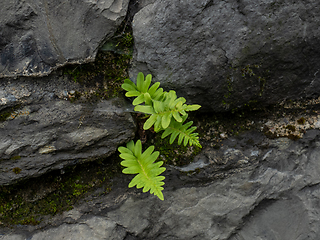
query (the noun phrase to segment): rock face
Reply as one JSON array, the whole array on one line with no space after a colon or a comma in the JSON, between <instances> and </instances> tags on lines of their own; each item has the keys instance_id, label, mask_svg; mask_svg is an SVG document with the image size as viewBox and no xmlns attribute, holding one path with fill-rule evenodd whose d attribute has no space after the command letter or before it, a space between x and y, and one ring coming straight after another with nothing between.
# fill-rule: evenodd
<instances>
[{"instance_id":1,"label":"rock face","mask_svg":"<svg viewBox=\"0 0 320 240\"><path fill-rule=\"evenodd\" d=\"M1 81L0 94L1 108L10 109L10 106L14 106L8 116L0 122L0 185L9 184L19 180L40 175L50 170L63 168L64 166L100 157L108 156L115 152L118 145L131 139L135 132L135 123L126 108L127 104L120 98L100 101L96 103L82 102L72 102L67 100L69 92L76 90L80 86L63 78L49 76L52 81L45 79L20 79L17 85L16 81L5 80Z\"/></svg>"},{"instance_id":2,"label":"rock face","mask_svg":"<svg viewBox=\"0 0 320 240\"><path fill-rule=\"evenodd\" d=\"M21 0L17 1L9 0L3 0L0 13L0 77L31 76L41 76L49 74L51 71L62 65L69 63L80 63L93 61L99 47L107 37L111 37L125 16L128 6L129 0L112 0L94 1L90 0L68 1L65 2L61 1L52 2L44 0L30 1Z\"/></svg>"},{"instance_id":3,"label":"rock face","mask_svg":"<svg viewBox=\"0 0 320 240\"><path fill-rule=\"evenodd\" d=\"M318 71L320 67L319 55L320 49L319 31L320 21L320 2L315 0L307 1L302 0L296 1L265 1L243 0L239 1L229 0L224 1L204 0L196 1L160 0L146 6L135 15L133 22L133 31L136 50L130 76L135 79L139 71L152 74L156 81L160 81L166 88L174 89L182 96L191 101L203 105L202 110L213 111L222 111L239 107L255 102L266 104L272 104L285 99L296 99L302 97L318 96L320 88Z\"/></svg>"},{"instance_id":4,"label":"rock face","mask_svg":"<svg viewBox=\"0 0 320 240\"><path fill-rule=\"evenodd\" d=\"M14 229L1 229L4 240L19 239L61 239L61 235L69 239L83 239L90 237L97 239L164 239L253 240L260 239L265 240L320 239L320 233L319 227L320 219L319 205L320 199L320 163L319 158L320 130L309 130L304 138L295 142L286 138L282 138L271 140L257 132L248 132L235 138L224 140L223 147L218 150L213 148L206 148L198 157L197 162L203 162L201 169L190 170L190 166L178 171L176 167L167 167L164 196L166 201L161 201L155 197L135 190L128 192L125 182L119 183L114 182L114 190L108 195L89 199L74 209L52 219L46 229L44 224L38 229L33 227Z\"/></svg>"}]
</instances>

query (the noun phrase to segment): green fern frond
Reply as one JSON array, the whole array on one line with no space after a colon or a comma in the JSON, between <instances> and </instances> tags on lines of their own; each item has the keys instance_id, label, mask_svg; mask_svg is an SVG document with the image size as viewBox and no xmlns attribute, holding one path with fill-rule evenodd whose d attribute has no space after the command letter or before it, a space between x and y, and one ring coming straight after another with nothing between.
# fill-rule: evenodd
<instances>
[{"instance_id":1,"label":"green fern frond","mask_svg":"<svg viewBox=\"0 0 320 240\"><path fill-rule=\"evenodd\" d=\"M172 121L171 121L170 125L166 128L161 137L164 138L170 135L171 134L169 143L172 144L178 136L178 144L181 145L183 141L184 146L185 146L189 143L190 146L194 145L199 147L201 148L202 147L199 141L198 133L193 133L196 129L198 127L193 126L192 128L191 125L193 124L193 120L185 124L182 123L187 119L188 115L187 114L183 116L182 117L182 122L178 122L174 120Z\"/></svg>"},{"instance_id":2,"label":"green fern frond","mask_svg":"<svg viewBox=\"0 0 320 240\"><path fill-rule=\"evenodd\" d=\"M160 82L155 83L150 87L152 76L151 74L148 74L145 79L143 73L139 72L138 76L137 77L137 84L135 84L129 79L125 79L124 83L122 84L122 88L127 91L126 96L129 97L136 97L133 102L133 105L138 105L144 102L147 106L152 104L151 99L156 100L160 100L163 96L163 89L158 87L160 86Z\"/></svg>"},{"instance_id":3,"label":"green fern frond","mask_svg":"<svg viewBox=\"0 0 320 240\"><path fill-rule=\"evenodd\" d=\"M159 199L164 200L162 192L164 183L163 180L166 178L163 176L158 176L166 170L162 167L163 161L155 162L159 155L159 151L154 151L154 146L151 146L142 153L142 145L140 140L138 140L135 145L133 141L128 142L126 147L119 147L118 150L121 153L120 156L123 160L124 159L121 163L122 166L126 167L123 171L123 173L130 174L138 174L132 180L129 184L129 187L143 188L143 192L151 191L149 193L156 195Z\"/></svg>"},{"instance_id":4,"label":"green fern frond","mask_svg":"<svg viewBox=\"0 0 320 240\"><path fill-rule=\"evenodd\" d=\"M186 98L180 97L178 98L175 91L164 92L162 88L159 88L160 84L158 81L150 87L152 78L150 74L145 77L141 72L138 75L136 84L128 79L122 84L122 88L127 91L126 97L135 97L132 104L136 107L133 110L150 115L143 127L145 131L153 126L156 133L163 130L162 139L170 135L170 145L178 138L178 144L190 145L194 145L201 148L199 141L198 133L194 133L197 127L191 126L193 122L184 123L188 116L187 112L197 110L202 106L198 105L186 105ZM137 174L129 184L129 187L143 188L143 192L151 191L149 192L159 197L159 199L164 200L162 192L164 183L165 176L158 176L166 170L162 167L163 161L155 162L160 152L154 151L154 146L150 146L144 153L142 149L141 141L139 139L135 145L133 141L128 142L127 147L119 147L120 156L123 160L120 165L126 167L122 172L128 174Z\"/></svg>"},{"instance_id":5,"label":"green fern frond","mask_svg":"<svg viewBox=\"0 0 320 240\"><path fill-rule=\"evenodd\" d=\"M140 105L136 106L134 110L140 112L151 115L149 119L145 123L143 127L145 131L154 125L154 129L157 133L161 130L166 129L170 124L172 119L174 119L178 122L182 122L182 116L186 115L186 111L194 111L200 108L200 105L189 105L185 104L186 100L182 97L177 98L176 92L172 90L164 93L164 98L160 101L151 99L153 105Z\"/></svg>"}]
</instances>

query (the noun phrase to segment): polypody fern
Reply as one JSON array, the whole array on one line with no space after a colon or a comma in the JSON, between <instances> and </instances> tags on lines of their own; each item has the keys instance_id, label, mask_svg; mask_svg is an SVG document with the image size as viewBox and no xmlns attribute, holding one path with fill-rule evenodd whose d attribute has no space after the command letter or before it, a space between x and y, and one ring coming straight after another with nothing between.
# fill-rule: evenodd
<instances>
[{"instance_id":1,"label":"polypody fern","mask_svg":"<svg viewBox=\"0 0 320 240\"><path fill-rule=\"evenodd\" d=\"M158 176L165 171L165 167L161 167L163 163L162 161L155 162L159 155L158 151L153 152L154 150L154 146L150 146L146 151L142 152L142 145L139 139L135 145L133 141L127 142L127 147L119 147L120 157L125 160L121 162L122 166L126 167L123 171L123 173L130 174L138 174L132 180L129 185L129 187L137 186L137 188L143 188L143 192L151 191L149 192L159 197L159 199L164 200L162 192L164 183L163 180L166 178L163 176Z\"/></svg>"},{"instance_id":2,"label":"polypody fern","mask_svg":"<svg viewBox=\"0 0 320 240\"><path fill-rule=\"evenodd\" d=\"M178 144L193 145L200 147L198 133L195 133L196 127L191 127L193 122L184 123L188 116L186 112L198 110L201 106L199 105L185 105L186 99L182 97L177 97L176 92L172 90L168 92L163 91L159 82L154 83L150 88L152 77L149 73L144 80L144 75L140 72L137 78L137 85L127 78L121 88L127 91L126 97L135 97L132 103L135 107L135 111L150 115L144 124L144 131L154 126L154 131L157 132L164 130L162 138L170 136L170 144L172 144L178 136ZM119 147L120 157L125 160L120 163L126 167L122 172L129 174L137 174L130 183L129 187L137 186L137 188L143 188L143 192L149 191L157 196L162 200L164 199L162 192L164 183L162 181L165 177L159 176L166 168L160 167L164 162L154 162L159 155L158 151L153 153L154 146L149 147L143 154L140 139L135 145L132 140L127 144L127 148L123 147Z\"/></svg>"}]
</instances>

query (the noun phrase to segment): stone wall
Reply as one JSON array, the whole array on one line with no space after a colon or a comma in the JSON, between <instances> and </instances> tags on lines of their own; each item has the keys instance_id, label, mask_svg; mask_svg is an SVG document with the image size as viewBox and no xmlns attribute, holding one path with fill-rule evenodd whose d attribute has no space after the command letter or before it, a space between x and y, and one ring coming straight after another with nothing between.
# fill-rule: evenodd
<instances>
[{"instance_id":1,"label":"stone wall","mask_svg":"<svg viewBox=\"0 0 320 240\"><path fill-rule=\"evenodd\" d=\"M99 48L107 38L111 37L126 15L129 0L94 1L88 0L64 1L49 1L45 0L29 1L21 0L17 1L9 0L3 0L0 12L0 77L33 76L42 76L47 75L55 69L66 64L75 63L81 63L94 61L95 56Z\"/></svg>"},{"instance_id":2,"label":"stone wall","mask_svg":"<svg viewBox=\"0 0 320 240\"><path fill-rule=\"evenodd\" d=\"M133 80L139 71L150 73L168 89L174 89L182 96L203 106L202 111L225 111L241 107L247 104L255 103L266 105L276 103L285 99L298 99L302 97L319 97L319 91L319 32L320 6L318 1L293 1L289 0L281 1L228 0L222 1L211 0L189 1L174 1L159 0L144 7L135 16L133 22L133 32L135 40L135 52L131 74Z\"/></svg>"},{"instance_id":3,"label":"stone wall","mask_svg":"<svg viewBox=\"0 0 320 240\"><path fill-rule=\"evenodd\" d=\"M77 205L73 210L65 212L52 218L36 227L30 226L17 229L9 229L0 228L3 240L30 239L34 240L41 239L57 240L62 238L73 239L83 239L87 238L125 240L151 239L160 240L168 239L183 240L195 239L208 240L268 240L319 239L320 233L318 226L320 221L319 202L320 196L319 185L320 181L319 174L319 130L312 130L306 134L305 138L297 142L284 138L271 140L256 132L248 132L235 138L231 137L223 142L223 147L219 150L208 147L198 157L195 163L203 161L202 167L196 169L189 166L180 169L169 165L166 174L166 183L164 192L165 200L161 201L155 196L133 189L127 190L127 182L120 179L114 180L114 190L107 195L87 197L83 203ZM221 162L215 161L219 155ZM244 144L251 139L250 144Z\"/></svg>"},{"instance_id":4,"label":"stone wall","mask_svg":"<svg viewBox=\"0 0 320 240\"><path fill-rule=\"evenodd\" d=\"M0 185L12 183L24 179L37 176L55 169L61 169L65 166L108 156L115 152L119 144L129 141L135 135L135 122L130 114L131 108L122 98L113 98L109 100L100 100L92 103L85 98L72 102L72 98L78 92L83 92L81 85L72 81L64 76L51 75L50 77L41 79L19 78L18 84L13 80L1 80L0 85L0 96L2 107L9 113L2 112L2 116L7 116L0 123Z\"/></svg>"}]
</instances>

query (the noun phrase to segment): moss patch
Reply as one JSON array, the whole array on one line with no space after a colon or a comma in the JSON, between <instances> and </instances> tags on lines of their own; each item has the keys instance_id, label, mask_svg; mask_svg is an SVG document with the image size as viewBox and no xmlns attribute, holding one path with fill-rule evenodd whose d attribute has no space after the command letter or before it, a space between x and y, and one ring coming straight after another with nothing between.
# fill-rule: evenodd
<instances>
[{"instance_id":1,"label":"moss patch","mask_svg":"<svg viewBox=\"0 0 320 240\"><path fill-rule=\"evenodd\" d=\"M191 118L198 127L197 131L200 135L200 141L203 146L204 147L208 146L216 148L220 148L223 144L223 140L231 136L236 136L245 131L252 130L262 132L269 138L287 137L293 140L297 140L301 138L302 134L300 134L303 130L299 130L298 127L292 124L296 119L300 120L302 111L310 117L318 115L320 105L312 105L308 104L305 106L299 105L299 107L288 107L286 103L279 104L267 107L257 107L249 106L240 110L236 110L225 113L203 114L198 113ZM288 132L285 134L280 134L280 125ZM267 123L268 121L272 122L270 127ZM304 124L307 124L307 120L304 118ZM276 122L280 124L272 125L272 124ZM286 118L287 123L283 122Z\"/></svg>"},{"instance_id":2,"label":"moss patch","mask_svg":"<svg viewBox=\"0 0 320 240\"><path fill-rule=\"evenodd\" d=\"M225 93L222 100L222 104L226 110L238 111L240 108L245 107L249 105L255 105L262 96L264 92L266 85L267 81L270 77L270 70L263 70L262 64L244 64L246 65L241 65L237 67L230 67L229 74L226 78L225 85ZM255 94L250 97L251 99L246 102L242 103L240 107L235 107L235 102L239 102L239 97L243 93L238 89L243 89L244 83L245 82L246 87L250 87L250 91Z\"/></svg>"},{"instance_id":3,"label":"moss patch","mask_svg":"<svg viewBox=\"0 0 320 240\"><path fill-rule=\"evenodd\" d=\"M21 105L17 105L13 107L6 108L0 111L0 122L3 122L7 120L7 118L9 118L15 111L21 107Z\"/></svg>"},{"instance_id":4,"label":"moss patch","mask_svg":"<svg viewBox=\"0 0 320 240\"><path fill-rule=\"evenodd\" d=\"M64 211L71 210L77 202L98 188L103 190L98 194L103 195L111 191L112 185L110 179L120 172L121 168L117 154L107 160L102 159L97 161L86 163L71 167L66 168L62 174L60 171L54 171L37 178L21 182L15 185L7 186L0 186L0 221L4 226L8 226L16 224L31 224L35 225L40 223L45 216L58 214Z\"/></svg>"},{"instance_id":5,"label":"moss patch","mask_svg":"<svg viewBox=\"0 0 320 240\"><path fill-rule=\"evenodd\" d=\"M289 130L293 132L296 131L296 127L292 125L288 125L285 127Z\"/></svg>"},{"instance_id":6,"label":"moss patch","mask_svg":"<svg viewBox=\"0 0 320 240\"><path fill-rule=\"evenodd\" d=\"M177 166L181 166L186 165L190 163L194 160L194 158L201 150L201 148L196 146L188 146L178 145L177 140L172 144L169 143L169 137L162 139L161 136L162 132L159 134L157 134L145 144L146 148L151 145L154 145L156 150L161 152L160 153L159 160L163 160L165 164L168 164Z\"/></svg>"},{"instance_id":7,"label":"moss patch","mask_svg":"<svg viewBox=\"0 0 320 240\"><path fill-rule=\"evenodd\" d=\"M131 26L128 24L126 19L119 27L112 39L108 40L104 47L101 48L98 53L94 62L80 65L69 65L62 68L61 72L71 80L91 89L95 89L89 93L87 92L77 92L69 96L70 101L74 101L83 96L91 100L106 99L117 96L122 91L121 86L125 78L128 78L128 69L131 58L132 60L133 42L132 31ZM105 46L112 43L112 45L107 48Z\"/></svg>"},{"instance_id":8,"label":"moss patch","mask_svg":"<svg viewBox=\"0 0 320 240\"><path fill-rule=\"evenodd\" d=\"M297 120L297 123L301 125L305 124L306 121L304 117L301 117L301 118Z\"/></svg>"},{"instance_id":9,"label":"moss patch","mask_svg":"<svg viewBox=\"0 0 320 240\"><path fill-rule=\"evenodd\" d=\"M11 114L11 111L5 110L6 111L1 111L0 118L0 122L2 122L6 120Z\"/></svg>"},{"instance_id":10,"label":"moss patch","mask_svg":"<svg viewBox=\"0 0 320 240\"><path fill-rule=\"evenodd\" d=\"M9 159L11 160L17 160L21 159L21 156L17 156L19 155L15 156L14 156Z\"/></svg>"},{"instance_id":11,"label":"moss patch","mask_svg":"<svg viewBox=\"0 0 320 240\"><path fill-rule=\"evenodd\" d=\"M21 171L21 169L17 167L15 169L14 167L12 171L16 174L19 174Z\"/></svg>"}]
</instances>

